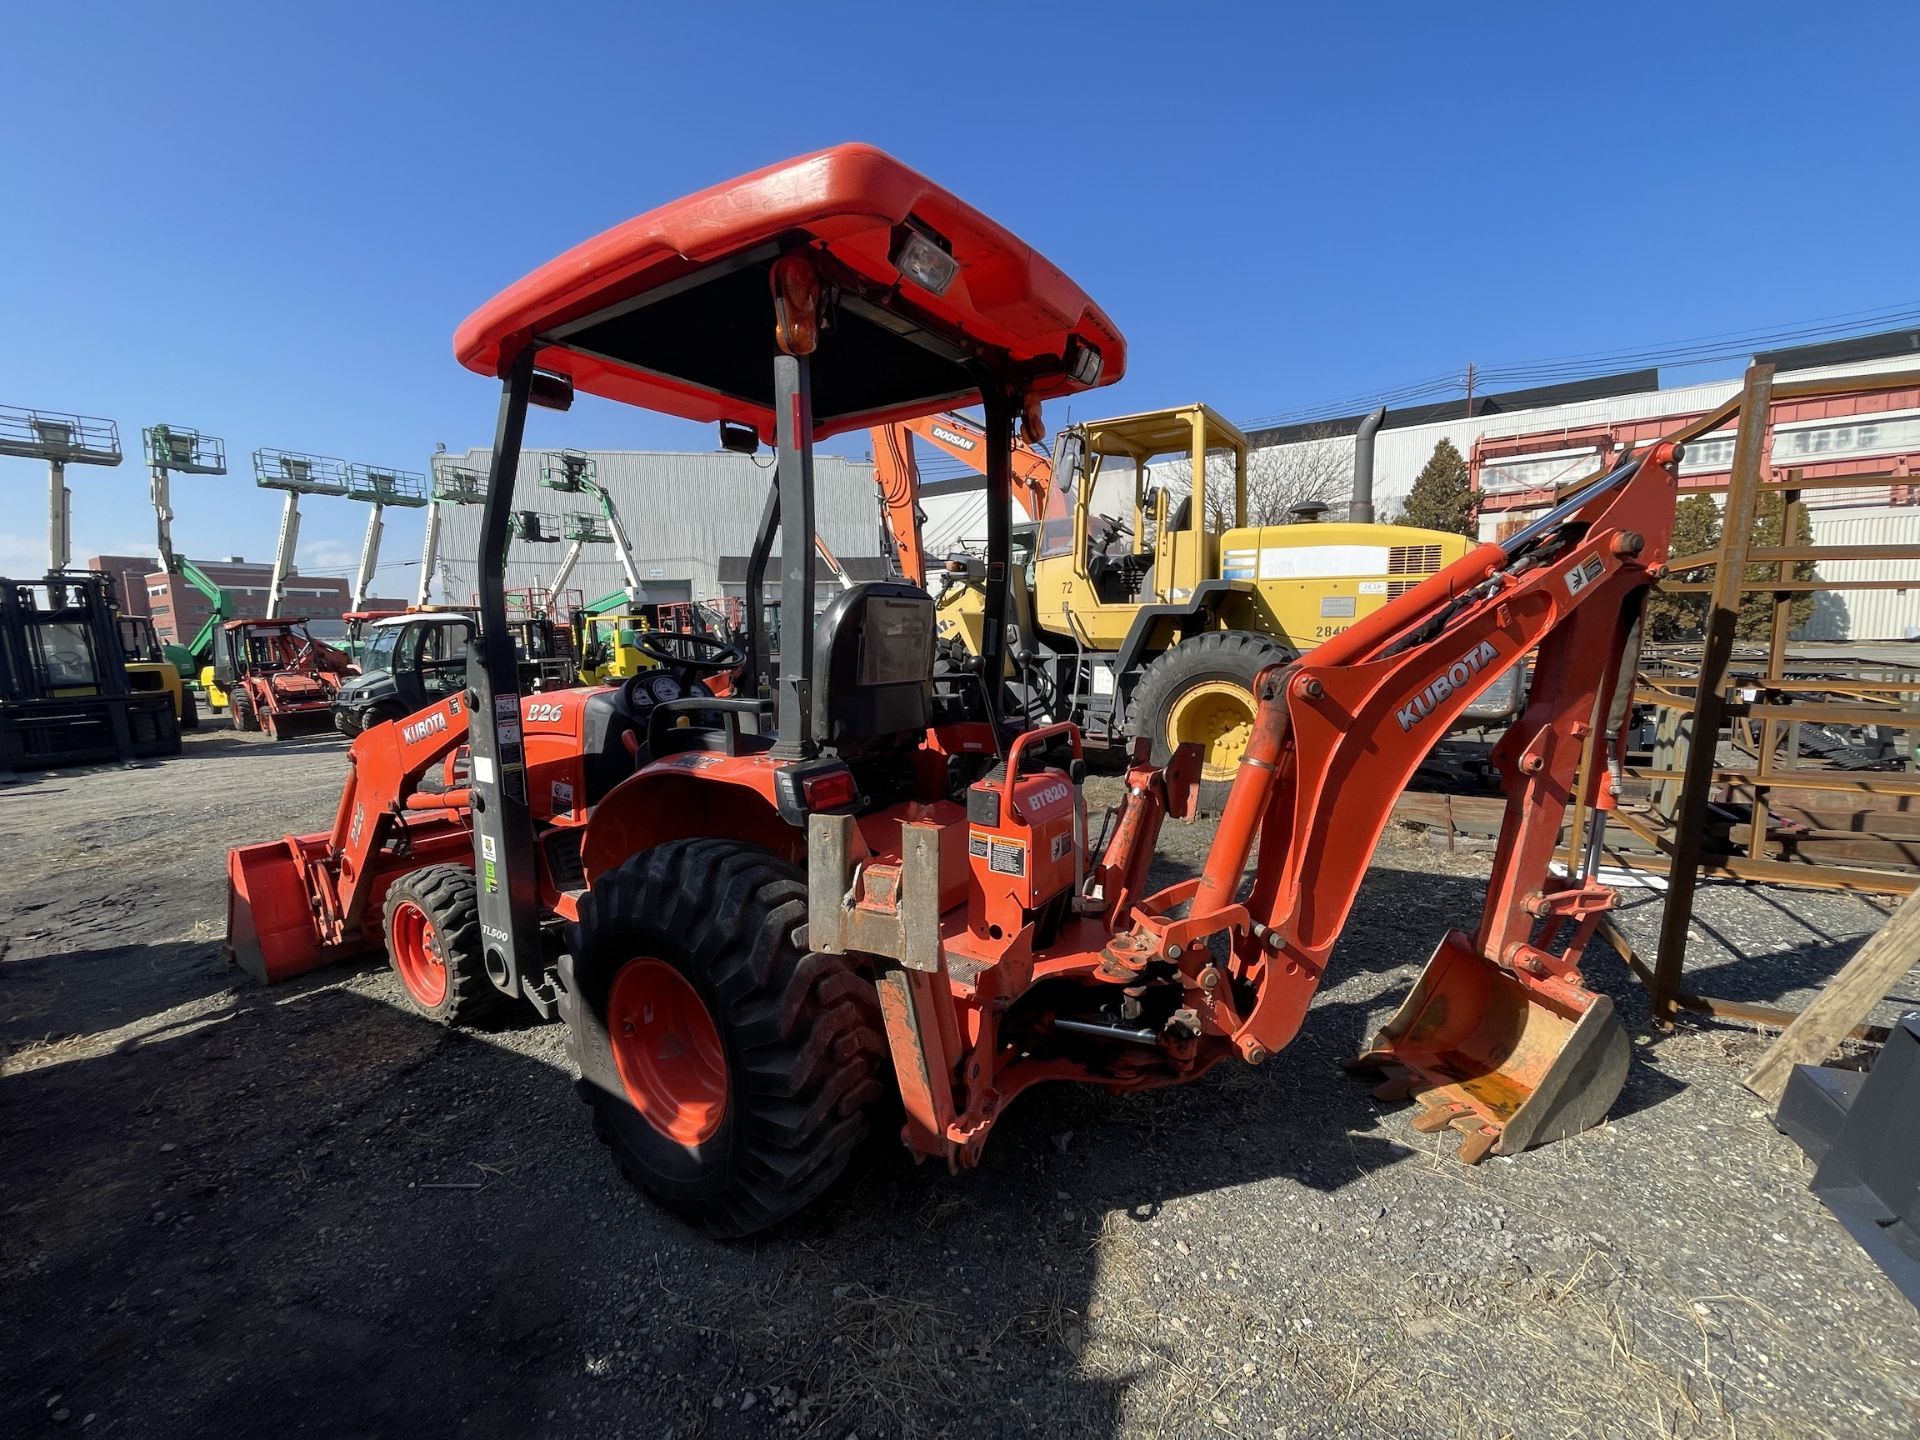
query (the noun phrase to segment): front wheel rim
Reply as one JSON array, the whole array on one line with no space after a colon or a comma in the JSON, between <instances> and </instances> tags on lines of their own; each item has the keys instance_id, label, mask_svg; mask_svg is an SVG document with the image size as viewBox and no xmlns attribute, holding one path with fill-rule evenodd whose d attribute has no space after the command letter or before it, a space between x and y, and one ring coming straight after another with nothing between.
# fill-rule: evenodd
<instances>
[{"instance_id":1,"label":"front wheel rim","mask_svg":"<svg viewBox=\"0 0 1920 1440\"><path fill-rule=\"evenodd\" d=\"M405 987L416 1003L428 1010L436 1009L444 1000L449 986L444 956L436 929L424 910L410 900L401 903L394 912L391 941L396 968Z\"/></svg>"},{"instance_id":2,"label":"front wheel rim","mask_svg":"<svg viewBox=\"0 0 1920 1440\"><path fill-rule=\"evenodd\" d=\"M1215 680L1196 685L1179 696L1170 709L1166 736L1170 752L1187 742L1201 746L1201 779L1210 782L1233 781L1251 735L1257 705L1250 690L1236 681Z\"/></svg>"},{"instance_id":3,"label":"front wheel rim","mask_svg":"<svg viewBox=\"0 0 1920 1440\"><path fill-rule=\"evenodd\" d=\"M654 957L642 956L627 961L613 979L608 1000L608 1031L616 1067L628 1101L657 1133L683 1147L693 1148L712 1138L724 1119L729 1094L725 1052L711 1013L691 983L676 968Z\"/></svg>"}]
</instances>

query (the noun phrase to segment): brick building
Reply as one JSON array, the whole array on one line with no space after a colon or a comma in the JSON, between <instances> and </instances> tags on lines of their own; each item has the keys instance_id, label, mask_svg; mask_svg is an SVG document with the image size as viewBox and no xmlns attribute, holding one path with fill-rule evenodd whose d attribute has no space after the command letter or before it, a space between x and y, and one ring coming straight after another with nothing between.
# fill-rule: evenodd
<instances>
[{"instance_id":1,"label":"brick building","mask_svg":"<svg viewBox=\"0 0 1920 1440\"><path fill-rule=\"evenodd\" d=\"M123 613L134 616L149 616L148 576L159 568L159 561L153 556L106 555L92 557L87 568L96 573L105 573L111 577L119 604Z\"/></svg>"},{"instance_id":2,"label":"brick building","mask_svg":"<svg viewBox=\"0 0 1920 1440\"><path fill-rule=\"evenodd\" d=\"M90 568L115 573L126 613L149 615L162 644L185 644L193 640L211 612L207 598L185 578L158 570L156 561L104 555L90 562ZM344 633L338 619L349 607L351 586L342 578L300 575L296 569L285 582L281 614L315 621L315 633L324 637ZM271 582L272 566L233 557L223 562L197 561L198 568L229 596L230 619L264 615ZM404 600L369 598L367 609L402 609ZM147 567L131 584L120 578L121 568L134 565Z\"/></svg>"}]
</instances>

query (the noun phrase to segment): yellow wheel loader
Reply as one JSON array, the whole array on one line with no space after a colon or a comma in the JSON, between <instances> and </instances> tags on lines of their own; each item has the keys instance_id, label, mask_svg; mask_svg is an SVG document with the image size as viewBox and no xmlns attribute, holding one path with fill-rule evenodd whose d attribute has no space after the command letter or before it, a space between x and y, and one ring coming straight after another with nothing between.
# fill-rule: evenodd
<instances>
[{"instance_id":1,"label":"yellow wheel loader","mask_svg":"<svg viewBox=\"0 0 1920 1440\"><path fill-rule=\"evenodd\" d=\"M1248 440L1210 407L1197 404L1069 426L1058 438L1044 484L1027 481L1042 513L1012 578L1010 683L1033 719L1073 720L1093 743L1119 746L1146 736L1156 763L1165 763L1182 743L1201 749L1200 806L1214 809L1234 776L1258 709L1252 682L1263 667L1311 651L1468 552L1472 542L1457 534L1360 520L1247 525ZM956 556L938 596L941 633L951 649L979 654L985 571ZM1364 420L1355 459L1354 511L1371 516L1371 441L1382 414ZM1483 715L1509 712L1513 686L1505 684L1477 708ZM967 437L960 417L942 417L949 436ZM1185 482L1177 493L1162 479L1171 469ZM942 437L934 442L963 459L966 453Z\"/></svg>"}]
</instances>

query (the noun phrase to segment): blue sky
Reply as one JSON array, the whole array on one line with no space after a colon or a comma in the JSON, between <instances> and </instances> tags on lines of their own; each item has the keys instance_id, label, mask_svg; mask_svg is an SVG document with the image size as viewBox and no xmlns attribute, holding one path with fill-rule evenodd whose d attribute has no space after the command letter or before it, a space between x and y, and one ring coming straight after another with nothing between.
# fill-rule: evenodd
<instances>
[{"instance_id":1,"label":"blue sky","mask_svg":"<svg viewBox=\"0 0 1920 1440\"><path fill-rule=\"evenodd\" d=\"M223 435L237 460L262 444L422 470L436 441L457 450L489 440L495 390L450 359L451 331L492 292L581 238L657 203L787 155L852 138L887 147L1027 236L1099 298L1130 338L1131 373L1093 408L1123 410L1204 399L1242 421L1387 388L1444 371L1639 346L1919 301L1912 76L1920 7L1735 5L1477 6L512 4L75 3L9 6L0 73L0 402L112 416L137 452L139 427L164 419ZM244 478L176 480L176 540L188 554L270 557L278 503ZM74 471L75 553L152 547L142 472ZM587 400L568 417L538 417L534 442L710 449L705 428ZM44 551L41 467L0 458L0 568L30 570ZM365 517L359 506L325 499L305 505L304 566L346 572ZM382 589L406 589L420 521L391 522Z\"/></svg>"}]
</instances>

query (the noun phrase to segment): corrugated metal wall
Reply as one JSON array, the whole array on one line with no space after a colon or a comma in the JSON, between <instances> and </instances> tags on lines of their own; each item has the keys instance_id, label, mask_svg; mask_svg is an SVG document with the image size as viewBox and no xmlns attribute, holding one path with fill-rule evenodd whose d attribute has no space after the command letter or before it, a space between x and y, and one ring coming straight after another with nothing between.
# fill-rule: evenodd
<instances>
[{"instance_id":1,"label":"corrugated metal wall","mask_svg":"<svg viewBox=\"0 0 1920 1440\"><path fill-rule=\"evenodd\" d=\"M1615 420L1648 418L1710 410L1740 390L1739 380L1724 380L1525 411L1496 414L1380 431L1376 441L1375 472L1375 503L1383 515L1404 501L1440 439L1450 439L1463 457L1470 457L1473 443L1478 437L1544 433L1563 426L1570 429ZM1796 380L1832 375L1869 373L1913 368L1912 356L1900 357L1792 372ZM1351 436L1322 441L1307 441L1273 448L1284 451L1318 445L1350 454L1354 443Z\"/></svg>"},{"instance_id":2,"label":"corrugated metal wall","mask_svg":"<svg viewBox=\"0 0 1920 1440\"><path fill-rule=\"evenodd\" d=\"M1913 588L1880 590L1831 590L1816 592L1812 618L1795 638L1828 641L1920 638L1920 565L1910 561L1822 561L1815 578L1858 580L1877 579L1914 580ZM1809 511L1815 545L1920 544L1920 507L1867 507Z\"/></svg>"},{"instance_id":3,"label":"corrugated metal wall","mask_svg":"<svg viewBox=\"0 0 1920 1440\"><path fill-rule=\"evenodd\" d=\"M668 596L683 581L695 599L721 594L717 572L720 555L747 555L775 475L770 458L714 453L592 451L599 483L607 488L631 537L642 580L659 580ZM827 545L842 557L871 557L880 554L878 501L871 463L834 455L815 454L816 524ZM449 597L462 602L476 590L480 511L478 506L447 506L443 514L440 560L450 578ZM516 507L557 515L599 509L593 496L560 493L539 485L540 470L554 452L529 450L521 456L516 483ZM547 585L565 553L567 545L515 543L509 555L507 584L510 589ZM611 545L588 545L568 584L590 600L623 588L625 581ZM490 465L490 449L471 449L452 463L484 473Z\"/></svg>"}]
</instances>

